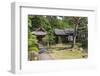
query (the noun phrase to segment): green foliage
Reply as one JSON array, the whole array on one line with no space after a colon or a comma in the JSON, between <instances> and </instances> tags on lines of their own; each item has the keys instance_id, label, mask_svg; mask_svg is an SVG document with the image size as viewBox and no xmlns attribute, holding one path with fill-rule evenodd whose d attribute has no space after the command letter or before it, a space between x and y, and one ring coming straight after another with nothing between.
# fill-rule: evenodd
<instances>
[{"instance_id":1,"label":"green foliage","mask_svg":"<svg viewBox=\"0 0 100 76\"><path fill-rule=\"evenodd\" d=\"M82 40L81 43L82 43L81 47L86 48L88 48L88 42L85 38L85 40Z\"/></svg>"},{"instance_id":2,"label":"green foliage","mask_svg":"<svg viewBox=\"0 0 100 76\"><path fill-rule=\"evenodd\" d=\"M32 35L31 31L30 33L29 31L28 38L28 50L30 51L34 51L39 52L38 45L38 44L37 41L38 43L37 39L35 35Z\"/></svg>"},{"instance_id":3,"label":"green foliage","mask_svg":"<svg viewBox=\"0 0 100 76\"><path fill-rule=\"evenodd\" d=\"M29 51L32 51L39 52L39 49L37 47L33 46L34 47L29 47Z\"/></svg>"},{"instance_id":4,"label":"green foliage","mask_svg":"<svg viewBox=\"0 0 100 76\"><path fill-rule=\"evenodd\" d=\"M78 31L82 36L85 32L85 37L82 37L81 35L80 39L80 43L81 43L83 48L88 48L88 31L87 24L88 22L87 17L81 17L78 29ZM83 33L83 34L82 35L82 33Z\"/></svg>"}]
</instances>

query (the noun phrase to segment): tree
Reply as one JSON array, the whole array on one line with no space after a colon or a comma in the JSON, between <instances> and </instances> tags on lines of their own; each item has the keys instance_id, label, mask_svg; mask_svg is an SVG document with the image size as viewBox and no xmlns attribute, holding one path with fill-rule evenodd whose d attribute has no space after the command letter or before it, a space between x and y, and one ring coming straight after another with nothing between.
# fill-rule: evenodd
<instances>
[{"instance_id":1,"label":"tree","mask_svg":"<svg viewBox=\"0 0 100 76\"><path fill-rule=\"evenodd\" d=\"M73 43L72 47L74 48L76 43L77 32L80 21L81 17L73 17L73 22L75 23L74 32Z\"/></svg>"},{"instance_id":2,"label":"tree","mask_svg":"<svg viewBox=\"0 0 100 76\"><path fill-rule=\"evenodd\" d=\"M28 50L30 51L34 51L38 52L39 51L38 46L38 41L35 35L32 34L32 21L33 17L32 16L28 16Z\"/></svg>"},{"instance_id":3,"label":"tree","mask_svg":"<svg viewBox=\"0 0 100 76\"><path fill-rule=\"evenodd\" d=\"M72 48L74 48L76 43L76 38L78 35L77 34L78 32L82 32L86 31L87 33L87 17L72 17L74 16L68 17L69 16L65 17L64 16L65 21L67 21L70 25L70 27L74 28L74 32L73 41Z\"/></svg>"}]
</instances>

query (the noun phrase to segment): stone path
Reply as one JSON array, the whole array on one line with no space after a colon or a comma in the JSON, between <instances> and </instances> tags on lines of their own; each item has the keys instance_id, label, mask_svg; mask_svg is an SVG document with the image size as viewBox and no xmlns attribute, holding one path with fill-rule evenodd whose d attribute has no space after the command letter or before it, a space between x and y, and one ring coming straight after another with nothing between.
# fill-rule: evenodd
<instances>
[{"instance_id":1,"label":"stone path","mask_svg":"<svg viewBox=\"0 0 100 76\"><path fill-rule=\"evenodd\" d=\"M53 58L48 54L44 53L40 53L42 54L39 54L39 60L53 60L55 58Z\"/></svg>"}]
</instances>

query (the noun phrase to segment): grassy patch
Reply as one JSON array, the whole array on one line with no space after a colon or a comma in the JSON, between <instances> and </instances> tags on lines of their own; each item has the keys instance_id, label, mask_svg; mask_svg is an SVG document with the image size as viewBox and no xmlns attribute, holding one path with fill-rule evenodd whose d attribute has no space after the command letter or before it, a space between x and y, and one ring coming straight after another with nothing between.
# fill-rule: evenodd
<instances>
[{"instance_id":1,"label":"grassy patch","mask_svg":"<svg viewBox=\"0 0 100 76\"><path fill-rule=\"evenodd\" d=\"M63 50L59 51L53 50L53 52L49 54L54 58L57 59L75 59L84 58L82 57L86 58L87 57L87 53L84 53L80 51L75 51Z\"/></svg>"},{"instance_id":2,"label":"grassy patch","mask_svg":"<svg viewBox=\"0 0 100 76\"><path fill-rule=\"evenodd\" d=\"M71 45L65 44L55 44L57 45L53 45L48 49L47 53L48 53L53 57L51 58L58 59L76 59L83 58L87 58L88 54L87 52L86 54L86 49L84 49L80 47L79 48L79 44L75 45L75 48L71 48Z\"/></svg>"}]
</instances>

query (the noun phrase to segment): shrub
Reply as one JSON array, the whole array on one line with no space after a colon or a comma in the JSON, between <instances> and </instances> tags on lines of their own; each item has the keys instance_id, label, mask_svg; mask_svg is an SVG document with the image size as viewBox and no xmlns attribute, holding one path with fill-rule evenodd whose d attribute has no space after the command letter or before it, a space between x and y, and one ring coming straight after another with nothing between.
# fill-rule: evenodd
<instances>
[{"instance_id":1,"label":"shrub","mask_svg":"<svg viewBox=\"0 0 100 76\"><path fill-rule=\"evenodd\" d=\"M30 32L29 31L28 40L28 50L31 51L39 52L38 43L38 41L35 35L34 35Z\"/></svg>"}]
</instances>

